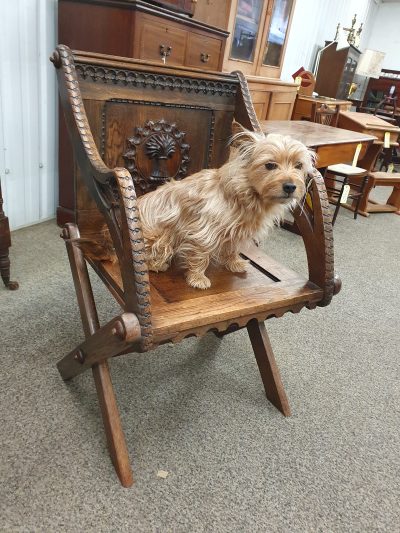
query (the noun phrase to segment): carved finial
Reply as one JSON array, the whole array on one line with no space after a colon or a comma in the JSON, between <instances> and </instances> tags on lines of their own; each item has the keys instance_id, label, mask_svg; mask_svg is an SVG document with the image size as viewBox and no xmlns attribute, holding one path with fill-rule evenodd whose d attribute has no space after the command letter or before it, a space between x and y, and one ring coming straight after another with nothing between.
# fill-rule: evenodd
<instances>
[{"instance_id":1,"label":"carved finial","mask_svg":"<svg viewBox=\"0 0 400 533\"><path fill-rule=\"evenodd\" d=\"M49 59L54 64L55 68L60 68L61 66L61 58L58 50L55 50Z\"/></svg>"},{"instance_id":2,"label":"carved finial","mask_svg":"<svg viewBox=\"0 0 400 533\"><path fill-rule=\"evenodd\" d=\"M339 37L340 23L338 23L336 29L336 33L334 39L334 41L338 41Z\"/></svg>"}]
</instances>

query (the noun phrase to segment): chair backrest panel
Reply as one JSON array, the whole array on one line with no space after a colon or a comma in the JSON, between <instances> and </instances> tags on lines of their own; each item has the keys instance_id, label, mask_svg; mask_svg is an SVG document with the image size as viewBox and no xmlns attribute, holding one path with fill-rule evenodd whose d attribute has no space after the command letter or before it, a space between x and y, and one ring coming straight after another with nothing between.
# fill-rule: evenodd
<instances>
[{"instance_id":1,"label":"chair backrest panel","mask_svg":"<svg viewBox=\"0 0 400 533\"><path fill-rule=\"evenodd\" d=\"M340 106L338 105L331 107L323 103L321 104L314 103L312 106L311 115L311 121L325 125L336 127L339 118Z\"/></svg>"},{"instance_id":2,"label":"chair backrest panel","mask_svg":"<svg viewBox=\"0 0 400 533\"><path fill-rule=\"evenodd\" d=\"M93 55L75 55L76 70L89 123L98 149L107 166L111 168L117 166L126 168L131 172L135 185L137 196L149 191L171 178L181 179L202 169L222 166L229 156L229 138L232 133L232 125L239 83L236 76L170 69L138 61L108 61L103 58L100 64L93 64ZM79 224L95 206L78 177L76 189L78 211L77 218Z\"/></svg>"}]
</instances>

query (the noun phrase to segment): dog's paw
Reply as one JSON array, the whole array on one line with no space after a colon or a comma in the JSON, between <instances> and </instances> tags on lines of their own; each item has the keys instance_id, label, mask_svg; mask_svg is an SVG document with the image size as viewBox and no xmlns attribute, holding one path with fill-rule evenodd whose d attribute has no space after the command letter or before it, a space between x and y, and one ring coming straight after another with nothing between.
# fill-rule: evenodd
<instances>
[{"instance_id":1,"label":"dog's paw","mask_svg":"<svg viewBox=\"0 0 400 533\"><path fill-rule=\"evenodd\" d=\"M240 258L236 258L238 259L233 259L229 261L225 264L226 268L232 272L237 273L243 273L247 271L248 261L245 260Z\"/></svg>"},{"instance_id":2,"label":"dog's paw","mask_svg":"<svg viewBox=\"0 0 400 533\"><path fill-rule=\"evenodd\" d=\"M210 287L211 286L211 282L209 278L203 274L195 273L188 273L186 277L187 283L192 287L200 289L206 289Z\"/></svg>"}]
</instances>

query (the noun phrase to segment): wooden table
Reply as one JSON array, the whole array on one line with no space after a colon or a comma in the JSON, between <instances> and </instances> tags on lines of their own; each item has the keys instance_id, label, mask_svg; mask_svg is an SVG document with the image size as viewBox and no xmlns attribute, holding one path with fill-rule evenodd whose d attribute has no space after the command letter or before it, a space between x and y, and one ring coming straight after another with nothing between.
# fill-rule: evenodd
<instances>
[{"instance_id":1,"label":"wooden table","mask_svg":"<svg viewBox=\"0 0 400 533\"><path fill-rule=\"evenodd\" d=\"M360 142L362 145L360 156L362 158L366 155L368 147L376 140L373 135L356 132L324 125L307 121L261 121L262 130L266 133L279 133L284 135L288 135L302 142L310 148L314 149L317 155L316 167L320 169L330 165L352 161L357 146Z\"/></svg>"},{"instance_id":2,"label":"wooden table","mask_svg":"<svg viewBox=\"0 0 400 533\"><path fill-rule=\"evenodd\" d=\"M351 112L347 111L339 114L338 126L352 131L375 136L377 138L369 149L364 160L360 160L358 165L372 173L375 166L377 158L383 147L384 137L387 131L390 135L390 147L398 146L398 140L400 133L400 128L384 120L373 115L366 113ZM393 194L398 195L398 184L389 179L377 181L372 174L364 190L359 206L358 211L361 215L366 216L373 212L398 212L398 206L391 203L393 199ZM375 185L383 185L393 187L393 192L386 204L380 204L368 198ZM343 206L353 210L355 209L355 204L349 205L343 204ZM357 178L351 179L357 182Z\"/></svg>"},{"instance_id":3,"label":"wooden table","mask_svg":"<svg viewBox=\"0 0 400 533\"><path fill-rule=\"evenodd\" d=\"M311 119L311 113L313 104L324 104L328 106L328 107L334 107L339 104L340 110L344 111L350 109L352 102L348 100L338 100L333 98L321 97L315 97L304 95L298 94L295 102L293 111L292 120L298 120Z\"/></svg>"},{"instance_id":4,"label":"wooden table","mask_svg":"<svg viewBox=\"0 0 400 533\"><path fill-rule=\"evenodd\" d=\"M5 215L3 208L3 202L1 186L1 180L0 183L0 274L5 286L9 288L10 290L14 290L18 288L18 283L16 282L10 281L10 272L9 249L11 245L10 229L9 228L8 219Z\"/></svg>"},{"instance_id":5,"label":"wooden table","mask_svg":"<svg viewBox=\"0 0 400 533\"><path fill-rule=\"evenodd\" d=\"M355 132L307 121L262 121L261 124L264 133L279 133L284 135L288 135L300 141L316 152L317 156L316 167L322 170L331 165L345 162L352 161L357 145L362 143L361 156L365 156L369 147L375 140L374 136ZM284 228L295 233L299 233L295 224L287 221L283 223Z\"/></svg>"}]
</instances>

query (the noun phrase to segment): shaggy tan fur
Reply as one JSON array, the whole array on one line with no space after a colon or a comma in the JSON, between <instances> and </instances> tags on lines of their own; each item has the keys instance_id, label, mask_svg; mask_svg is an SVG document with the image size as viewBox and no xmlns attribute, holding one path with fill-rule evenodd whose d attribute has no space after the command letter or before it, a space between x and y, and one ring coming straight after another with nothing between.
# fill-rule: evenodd
<instances>
[{"instance_id":1,"label":"shaggy tan fur","mask_svg":"<svg viewBox=\"0 0 400 533\"><path fill-rule=\"evenodd\" d=\"M253 238L259 238L284 216L285 209L293 207L305 194L305 179L313 170L314 154L301 143L289 137L276 134L265 135L246 131L242 131L234 137L234 144L229 161L219 169L204 170L180 181L172 181L141 197L138 201L149 269L155 271L166 271L174 258L184 269L187 282L192 287L203 289L210 287L210 279L204 274L211 260L233 272L245 272L247 263L238 254L242 243Z\"/></svg>"}]
</instances>

